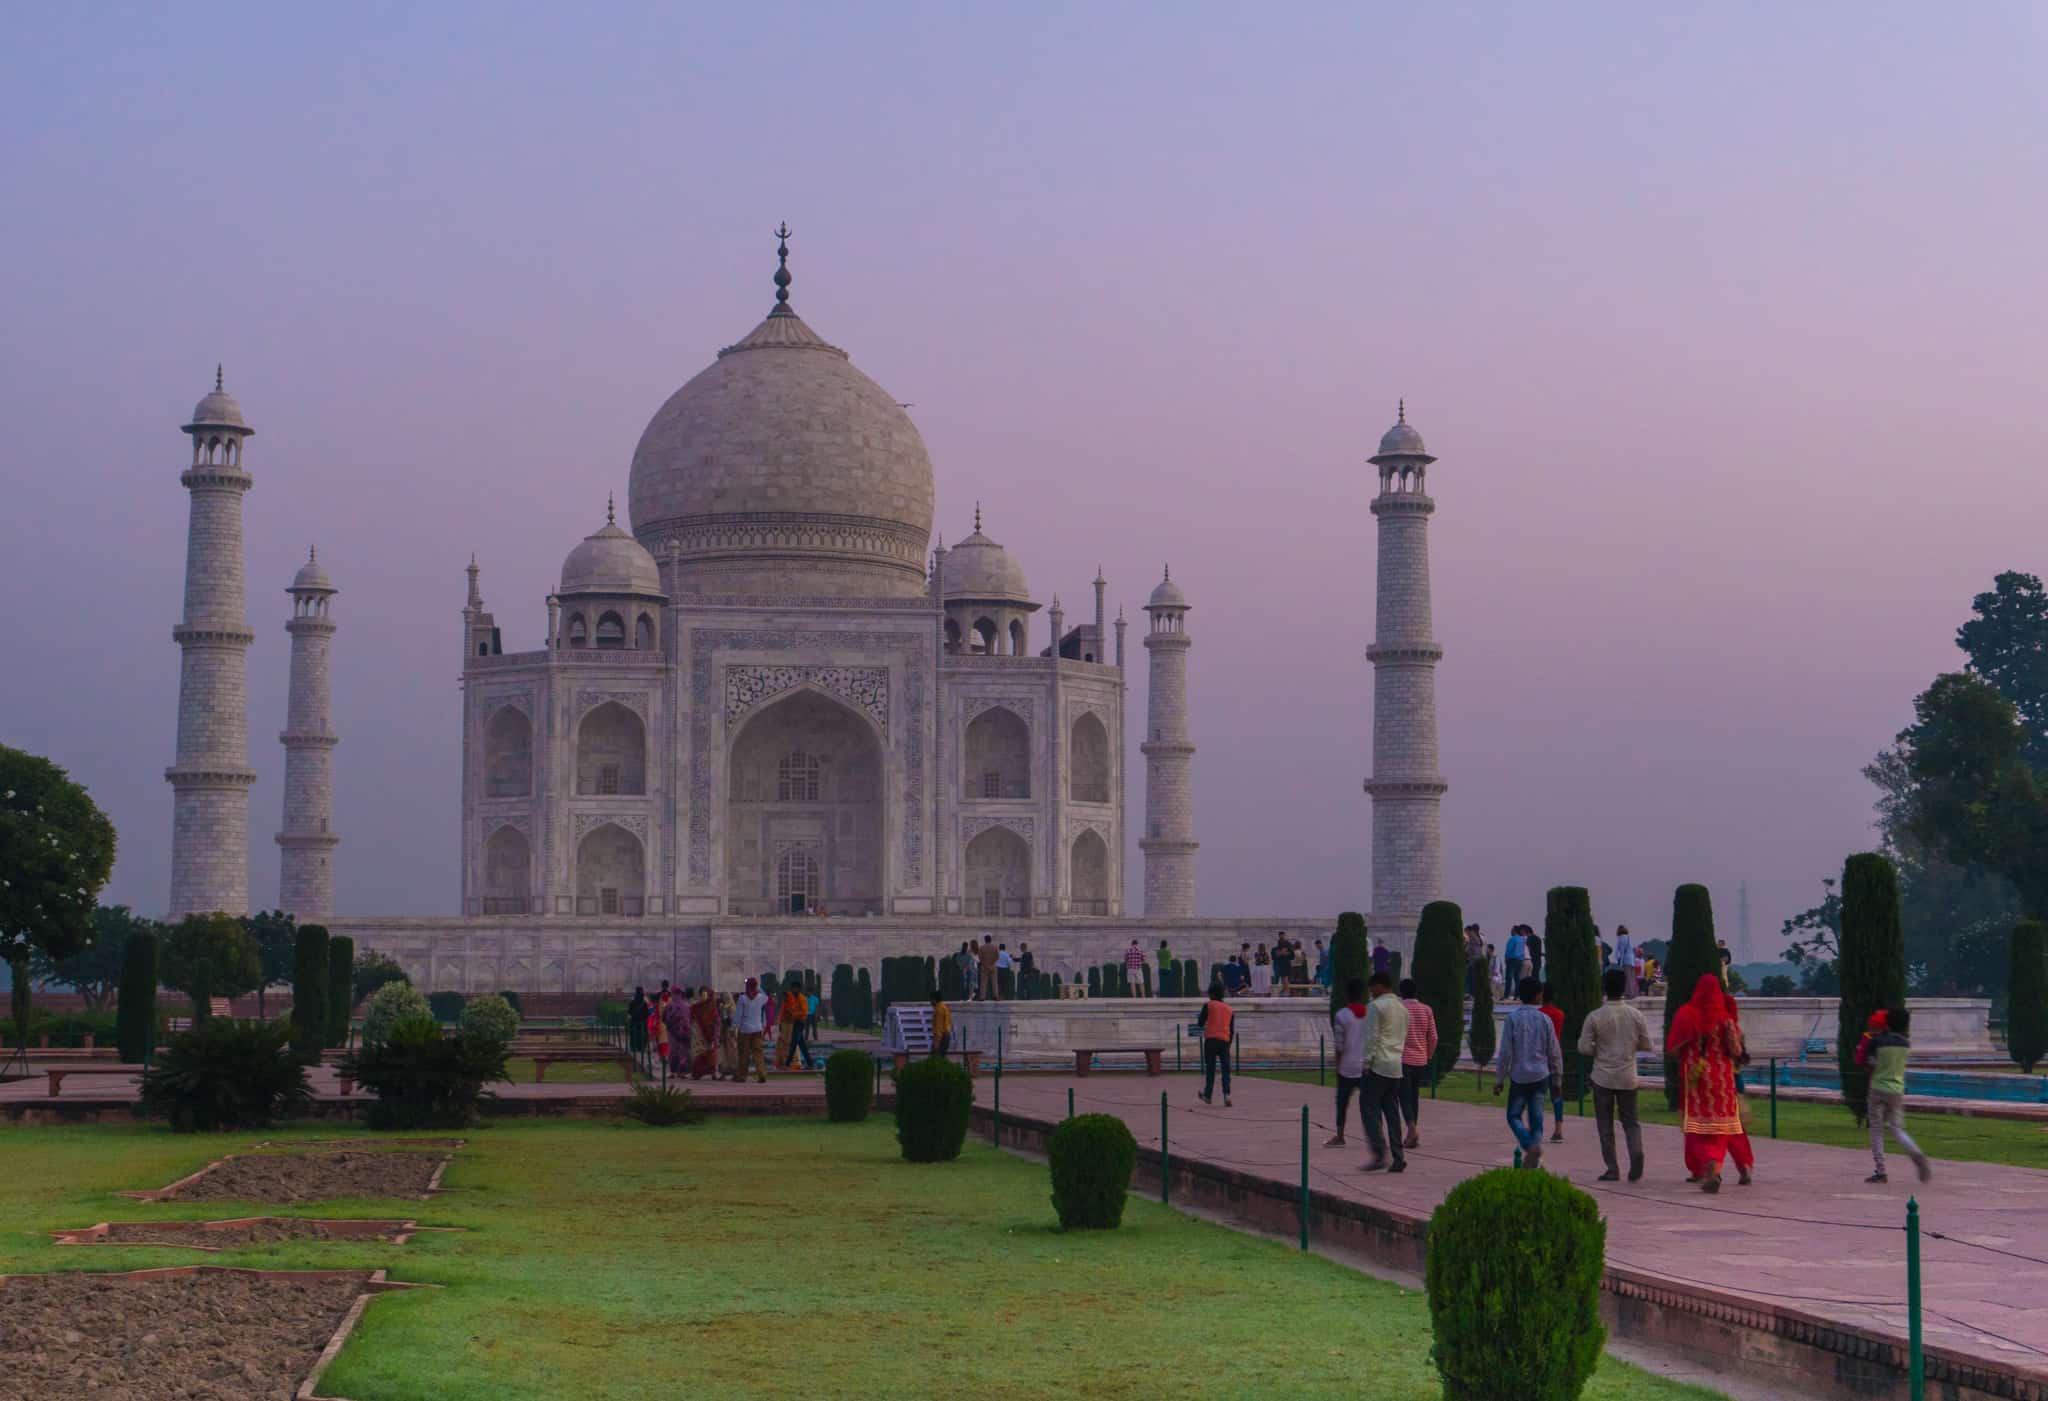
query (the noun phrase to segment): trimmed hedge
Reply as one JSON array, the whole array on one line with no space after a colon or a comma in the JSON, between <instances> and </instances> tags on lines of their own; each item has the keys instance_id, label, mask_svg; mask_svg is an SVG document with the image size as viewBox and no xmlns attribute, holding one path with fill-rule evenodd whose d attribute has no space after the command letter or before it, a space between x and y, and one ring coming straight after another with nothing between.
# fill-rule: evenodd
<instances>
[{"instance_id":1,"label":"trimmed hedge","mask_svg":"<svg viewBox=\"0 0 2048 1401\"><path fill-rule=\"evenodd\" d=\"M834 1122L858 1122L867 1119L871 1105L874 1065L872 1057L865 1051L848 1049L835 1052L826 1060L824 1078L829 1121Z\"/></svg>"},{"instance_id":2,"label":"trimmed hedge","mask_svg":"<svg viewBox=\"0 0 2048 1401\"><path fill-rule=\"evenodd\" d=\"M1462 1401L1576 1401L1599 1361L1606 1334L1598 1309L1606 1230L1594 1199L1551 1173L1507 1168L1488 1171L1455 1186L1431 1217L1427 1235L1426 1287L1435 1341L1431 1357L1443 1381L1444 1396Z\"/></svg>"},{"instance_id":3,"label":"trimmed hedge","mask_svg":"<svg viewBox=\"0 0 2048 1401\"><path fill-rule=\"evenodd\" d=\"M1180 961L1180 983L1183 997L1205 997L1207 988L1201 983L1199 965L1197 961L1191 958Z\"/></svg>"},{"instance_id":4,"label":"trimmed hedge","mask_svg":"<svg viewBox=\"0 0 2048 1401\"><path fill-rule=\"evenodd\" d=\"M1842 883L1841 934L1839 943L1838 1062L1843 1100L1859 1124L1866 1120L1869 1067L1855 1065L1854 1050L1872 1012L1904 1005L1906 994L1905 955L1896 869L1890 860L1879 853L1861 853L1847 857Z\"/></svg>"},{"instance_id":5,"label":"trimmed hedge","mask_svg":"<svg viewBox=\"0 0 2048 1401\"><path fill-rule=\"evenodd\" d=\"M1560 1039L1568 1072L1566 1094L1577 1094L1578 1080L1583 1071L1576 1048L1585 1018L1602 1002L1600 954L1591 913L1589 892L1584 887L1562 886L1548 890L1543 937L1547 976L1557 1006L1565 1013L1565 1023Z\"/></svg>"},{"instance_id":6,"label":"trimmed hedge","mask_svg":"<svg viewBox=\"0 0 2048 1401\"><path fill-rule=\"evenodd\" d=\"M409 983L387 983L376 990L366 1002L364 1037L366 1043L380 1041L389 1036L401 1021L421 1018L432 1020L432 1014L426 998Z\"/></svg>"},{"instance_id":7,"label":"trimmed hedge","mask_svg":"<svg viewBox=\"0 0 2048 1401\"><path fill-rule=\"evenodd\" d=\"M329 970L329 934L324 926L309 924L297 927L294 953L291 1045L298 1055L316 1059L326 1042L326 981Z\"/></svg>"},{"instance_id":8,"label":"trimmed hedge","mask_svg":"<svg viewBox=\"0 0 2048 1401\"><path fill-rule=\"evenodd\" d=\"M1084 1114L1062 1121L1049 1137L1048 1150L1053 1204L1063 1229L1113 1229L1120 1225L1136 1155L1136 1143L1122 1119L1106 1114Z\"/></svg>"},{"instance_id":9,"label":"trimmed hedge","mask_svg":"<svg viewBox=\"0 0 2048 1401\"><path fill-rule=\"evenodd\" d=\"M855 1009L854 976L852 965L843 963L835 966L832 974L830 1003L833 1023L838 1029L846 1029L853 1024Z\"/></svg>"},{"instance_id":10,"label":"trimmed hedge","mask_svg":"<svg viewBox=\"0 0 2048 1401\"><path fill-rule=\"evenodd\" d=\"M466 1001L459 1013L459 1027L464 1034L476 1035L508 1043L516 1036L521 1022L520 1015L501 996L486 994ZM624 1010L622 1006L618 1010L619 1025L624 1023Z\"/></svg>"},{"instance_id":11,"label":"trimmed hedge","mask_svg":"<svg viewBox=\"0 0 2048 1401\"><path fill-rule=\"evenodd\" d=\"M386 1035L371 1039L343 1062L342 1071L378 1096L368 1119L377 1128L462 1127L472 1123L489 1085L505 1078L508 1042L469 1030L447 1036L429 1013L401 1017ZM388 989L380 989L371 1002L384 997Z\"/></svg>"},{"instance_id":12,"label":"trimmed hedge","mask_svg":"<svg viewBox=\"0 0 2048 1401\"><path fill-rule=\"evenodd\" d=\"M523 1015L523 1005L519 993L513 990L505 989L496 994L503 999L511 1008L514 1012Z\"/></svg>"},{"instance_id":13,"label":"trimmed hedge","mask_svg":"<svg viewBox=\"0 0 2048 1401\"><path fill-rule=\"evenodd\" d=\"M1476 979L1467 1036L1467 1045L1474 1064L1483 1069L1491 1060L1497 1048L1497 1030L1494 1018L1490 979L1483 976Z\"/></svg>"},{"instance_id":14,"label":"trimmed hedge","mask_svg":"<svg viewBox=\"0 0 2048 1401\"><path fill-rule=\"evenodd\" d=\"M1371 973L1371 957L1367 926L1363 915L1353 910L1339 915L1331 946L1332 979L1329 994L1329 1015L1333 1020L1336 1013L1346 1002L1345 990L1349 979L1354 977L1363 982L1369 980Z\"/></svg>"},{"instance_id":15,"label":"trimmed hedge","mask_svg":"<svg viewBox=\"0 0 2048 1401\"><path fill-rule=\"evenodd\" d=\"M1419 920L1412 974L1418 986L1418 997L1434 1014L1438 1035L1438 1048L1434 1060L1436 1077L1449 1073L1457 1061L1464 1036L1465 963L1462 934L1464 921L1460 905L1449 901L1435 901L1424 907Z\"/></svg>"},{"instance_id":16,"label":"trimmed hedge","mask_svg":"<svg viewBox=\"0 0 2048 1401\"><path fill-rule=\"evenodd\" d=\"M116 1011L116 1039L122 1061L131 1064L146 1063L153 1053L157 1023L158 949L156 935L146 932L132 934L125 948Z\"/></svg>"},{"instance_id":17,"label":"trimmed hedge","mask_svg":"<svg viewBox=\"0 0 2048 1401\"><path fill-rule=\"evenodd\" d=\"M875 1026L874 995L869 970L863 965L857 970L855 997L855 1026L864 1029Z\"/></svg>"},{"instance_id":18,"label":"trimmed hedge","mask_svg":"<svg viewBox=\"0 0 2048 1401\"><path fill-rule=\"evenodd\" d=\"M1671 1025L1678 1011L1691 997L1699 977L1710 973L1718 976L1720 970L1710 893L1703 884L1685 884L1675 888L1671 936L1665 968L1667 986L1663 1032L1658 1049L1668 1046ZM1666 1104L1674 1110L1679 1107L1681 1088L1676 1057L1664 1056L1664 1080Z\"/></svg>"},{"instance_id":19,"label":"trimmed hedge","mask_svg":"<svg viewBox=\"0 0 2048 1401\"><path fill-rule=\"evenodd\" d=\"M429 993L427 998L430 1011L435 1020L443 1024L454 1024L461 1018L468 999L459 991L443 990Z\"/></svg>"},{"instance_id":20,"label":"trimmed hedge","mask_svg":"<svg viewBox=\"0 0 2048 1401\"><path fill-rule=\"evenodd\" d=\"M965 1140L973 1096L973 1082L964 1068L949 1061L934 1058L915 1060L895 1075L897 1136L904 1160L915 1162L936 1162L956 1159Z\"/></svg>"},{"instance_id":21,"label":"trimmed hedge","mask_svg":"<svg viewBox=\"0 0 2048 1401\"><path fill-rule=\"evenodd\" d=\"M2018 923L2011 934L2011 966L2008 985L2007 1047L2013 1061L2030 1074L2048 1052L2048 924L2031 920Z\"/></svg>"},{"instance_id":22,"label":"trimmed hedge","mask_svg":"<svg viewBox=\"0 0 2048 1401\"><path fill-rule=\"evenodd\" d=\"M1103 996L1102 989L1101 968L1096 965L1089 965L1086 975L1089 999L1095 999Z\"/></svg>"},{"instance_id":23,"label":"trimmed hedge","mask_svg":"<svg viewBox=\"0 0 2048 1401\"><path fill-rule=\"evenodd\" d=\"M219 1016L198 1024L193 1030L172 1038L141 1080L140 1106L145 1114L166 1117L176 1132L215 1131L262 1127L312 1099L304 1064L289 1050L290 1025L284 1021L242 1021Z\"/></svg>"},{"instance_id":24,"label":"trimmed hedge","mask_svg":"<svg viewBox=\"0 0 2048 1401\"><path fill-rule=\"evenodd\" d=\"M326 985L325 1046L338 1047L344 1045L348 1036L354 977L354 940L347 936L333 936L328 941L329 970Z\"/></svg>"}]
</instances>

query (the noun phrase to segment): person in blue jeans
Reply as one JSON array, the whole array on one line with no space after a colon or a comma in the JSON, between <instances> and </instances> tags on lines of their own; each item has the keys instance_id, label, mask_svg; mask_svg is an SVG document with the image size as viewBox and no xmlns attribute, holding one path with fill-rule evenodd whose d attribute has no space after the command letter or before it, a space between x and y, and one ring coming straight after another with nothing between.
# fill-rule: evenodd
<instances>
[{"instance_id":1,"label":"person in blue jeans","mask_svg":"<svg viewBox=\"0 0 2048 1401\"><path fill-rule=\"evenodd\" d=\"M1526 926L1516 925L1512 927L1503 952L1503 989L1517 988L1525 971L1527 952ZM1528 969L1529 975L1534 976L1534 969Z\"/></svg>"},{"instance_id":2,"label":"person in blue jeans","mask_svg":"<svg viewBox=\"0 0 2048 1401\"><path fill-rule=\"evenodd\" d=\"M1497 1059L1495 1095L1507 1088L1506 1120L1523 1154L1522 1166L1537 1167L1542 1157L1543 1102L1546 1095L1562 1095L1562 1049L1550 1018L1541 1010L1542 985L1534 978L1524 977L1518 987L1519 1004L1504 1019Z\"/></svg>"},{"instance_id":3,"label":"person in blue jeans","mask_svg":"<svg viewBox=\"0 0 2048 1401\"><path fill-rule=\"evenodd\" d=\"M1201 1028L1204 1086L1198 1097L1206 1104L1213 1103L1219 1066L1221 1071L1224 1107L1231 1107L1231 1079L1229 1058L1234 1011L1228 1004L1225 988L1221 981L1211 983L1207 1000L1198 1016L1197 1025Z\"/></svg>"}]
</instances>

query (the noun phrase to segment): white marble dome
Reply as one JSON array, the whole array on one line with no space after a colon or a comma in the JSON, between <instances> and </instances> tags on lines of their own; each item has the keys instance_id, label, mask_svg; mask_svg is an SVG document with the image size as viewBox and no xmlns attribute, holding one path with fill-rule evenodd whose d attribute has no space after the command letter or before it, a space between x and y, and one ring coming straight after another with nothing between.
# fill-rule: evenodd
<instances>
[{"instance_id":1,"label":"white marble dome","mask_svg":"<svg viewBox=\"0 0 2048 1401\"><path fill-rule=\"evenodd\" d=\"M247 430L247 425L237 401L224 390L221 373L217 370L215 387L198 400L186 429L204 427L230 427Z\"/></svg>"},{"instance_id":2,"label":"white marble dome","mask_svg":"<svg viewBox=\"0 0 2048 1401\"><path fill-rule=\"evenodd\" d=\"M325 570L318 564L316 551L309 551L309 559L296 573L288 591L293 592L305 591L312 592L337 592Z\"/></svg>"},{"instance_id":3,"label":"white marble dome","mask_svg":"<svg viewBox=\"0 0 2048 1401\"><path fill-rule=\"evenodd\" d=\"M1165 572L1161 583L1153 590L1146 605L1147 609L1166 608L1190 608L1186 595L1179 585L1170 579L1170 569Z\"/></svg>"},{"instance_id":4,"label":"white marble dome","mask_svg":"<svg viewBox=\"0 0 2048 1401\"><path fill-rule=\"evenodd\" d=\"M604 526L577 545L564 560L558 593L564 596L583 594L663 595L659 569L652 555L610 518Z\"/></svg>"},{"instance_id":5,"label":"white marble dome","mask_svg":"<svg viewBox=\"0 0 2048 1401\"><path fill-rule=\"evenodd\" d=\"M1030 595L1024 572L1004 547L983 533L977 524L976 530L947 551L944 563L943 590L945 599L1029 603Z\"/></svg>"},{"instance_id":6,"label":"white marble dome","mask_svg":"<svg viewBox=\"0 0 2048 1401\"><path fill-rule=\"evenodd\" d=\"M925 562L933 515L933 469L920 435L897 401L781 304L763 322L670 397L644 430L633 459L629 492L630 518L638 540L665 556L675 542L674 590L687 593L910 597L926 591Z\"/></svg>"},{"instance_id":7,"label":"white marble dome","mask_svg":"<svg viewBox=\"0 0 2048 1401\"><path fill-rule=\"evenodd\" d=\"M1402 403L1397 423L1383 434L1374 460L1385 457L1429 457L1422 435L1405 420L1405 403Z\"/></svg>"}]
</instances>

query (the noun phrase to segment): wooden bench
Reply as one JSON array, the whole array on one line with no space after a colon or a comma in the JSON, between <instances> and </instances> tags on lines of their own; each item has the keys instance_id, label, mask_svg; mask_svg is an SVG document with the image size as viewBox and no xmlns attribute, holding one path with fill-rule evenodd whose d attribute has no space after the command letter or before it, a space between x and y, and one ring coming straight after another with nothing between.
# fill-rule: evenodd
<instances>
[{"instance_id":1,"label":"wooden bench","mask_svg":"<svg viewBox=\"0 0 2048 1401\"><path fill-rule=\"evenodd\" d=\"M59 1097L63 1080L68 1077L85 1076L140 1076L146 1068L140 1065L93 1065L89 1066L69 1066L61 1068L49 1068L44 1072L48 1077L48 1097Z\"/></svg>"},{"instance_id":2,"label":"wooden bench","mask_svg":"<svg viewBox=\"0 0 2048 1401\"><path fill-rule=\"evenodd\" d=\"M1163 1074L1163 1047L1129 1046L1115 1046L1100 1048L1074 1048L1076 1076L1086 1076L1090 1071L1093 1059L1098 1055L1119 1054L1143 1054L1148 1077Z\"/></svg>"},{"instance_id":3,"label":"wooden bench","mask_svg":"<svg viewBox=\"0 0 2048 1401\"><path fill-rule=\"evenodd\" d=\"M977 1075L980 1062L984 1053L979 1050L963 1050L952 1054L957 1054L971 1077ZM900 1051L893 1053L893 1064L896 1071L900 1072L906 1069L913 1057L912 1053ZM918 1056L920 1060L926 1057Z\"/></svg>"}]
</instances>

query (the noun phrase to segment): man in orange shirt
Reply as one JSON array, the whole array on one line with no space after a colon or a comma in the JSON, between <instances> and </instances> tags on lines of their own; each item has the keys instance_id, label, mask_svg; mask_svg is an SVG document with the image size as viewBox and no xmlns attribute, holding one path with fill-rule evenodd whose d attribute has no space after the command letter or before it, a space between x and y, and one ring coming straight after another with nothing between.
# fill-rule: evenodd
<instances>
[{"instance_id":1,"label":"man in orange shirt","mask_svg":"<svg viewBox=\"0 0 2048 1401\"><path fill-rule=\"evenodd\" d=\"M1211 983L1209 998L1198 1017L1203 1039L1204 1089L1198 1093L1204 1104L1212 1103L1218 1067L1221 1068L1224 1107L1231 1107L1229 1054L1231 1046L1234 1012L1227 1002L1222 982Z\"/></svg>"},{"instance_id":2,"label":"man in orange shirt","mask_svg":"<svg viewBox=\"0 0 2048 1401\"><path fill-rule=\"evenodd\" d=\"M782 1068L789 1069L798 1055L802 1055L804 1068L809 1069L808 1053L803 1026L808 1015L808 1001L799 984L793 982L784 988L778 1008L778 1022L783 1033L783 1046L780 1061Z\"/></svg>"}]
</instances>

